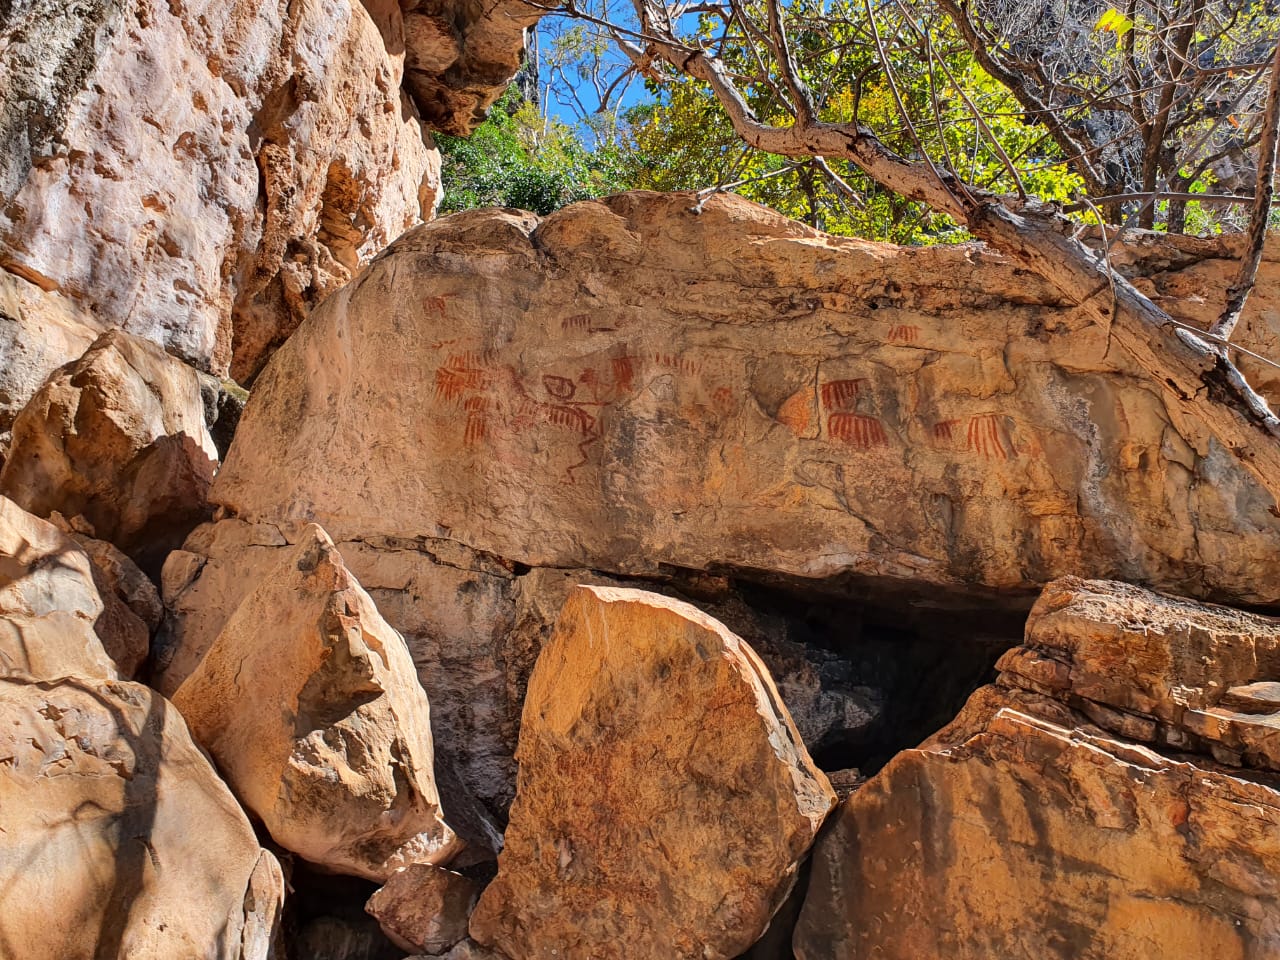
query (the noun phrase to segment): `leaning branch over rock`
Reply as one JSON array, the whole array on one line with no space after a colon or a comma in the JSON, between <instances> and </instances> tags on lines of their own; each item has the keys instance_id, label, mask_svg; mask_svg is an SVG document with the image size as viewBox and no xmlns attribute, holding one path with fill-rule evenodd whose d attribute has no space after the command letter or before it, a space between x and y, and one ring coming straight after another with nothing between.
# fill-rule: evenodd
<instances>
[{"instance_id":1,"label":"leaning branch over rock","mask_svg":"<svg viewBox=\"0 0 1280 960\"><path fill-rule=\"evenodd\" d=\"M736 133L749 145L765 152L788 157L812 156L847 159L883 187L911 200L921 201L963 223L975 235L1038 274L1100 324L1166 389L1168 402L1205 425L1224 447L1236 455L1272 496L1280 500L1280 419L1248 384L1238 369L1210 343L1178 324L1074 236L1074 225L1053 206L1033 201L1009 201L966 182L928 159L909 160L888 149L872 131L857 123L824 123L812 101L795 104L794 121L783 127L760 121L723 61L705 49L692 49L675 35L671 13L660 0L634 0L647 56L708 85L726 111ZM774 68L793 99L808 93L788 57L774 57ZM734 3L735 15L745 21L749 14Z\"/></svg>"}]
</instances>

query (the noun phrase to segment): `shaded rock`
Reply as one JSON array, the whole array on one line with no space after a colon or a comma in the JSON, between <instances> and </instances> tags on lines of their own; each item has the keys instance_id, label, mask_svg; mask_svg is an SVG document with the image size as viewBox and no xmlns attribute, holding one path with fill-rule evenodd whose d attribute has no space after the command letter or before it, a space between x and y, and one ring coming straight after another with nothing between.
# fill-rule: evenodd
<instances>
[{"instance_id":1,"label":"shaded rock","mask_svg":"<svg viewBox=\"0 0 1280 960\"><path fill-rule=\"evenodd\" d=\"M451 135L467 135L483 120L490 106L501 96L523 62L525 30L533 26L547 11L518 0L504 0L483 6L439 0L418 0L404 4L405 86L429 126Z\"/></svg>"},{"instance_id":2,"label":"shaded rock","mask_svg":"<svg viewBox=\"0 0 1280 960\"><path fill-rule=\"evenodd\" d=\"M402 949L415 953L442 954L466 937L468 920L479 894L478 884L458 873L428 864L417 863L395 872L367 903L366 909L379 923L384 933Z\"/></svg>"},{"instance_id":3,"label":"shaded rock","mask_svg":"<svg viewBox=\"0 0 1280 960\"><path fill-rule=\"evenodd\" d=\"M735 957L758 939L789 890L797 867L836 797L822 774L813 765L762 663L743 642L692 606L640 591L585 586L572 593L530 680L521 727L519 783L497 877L484 892L469 924L472 938L516 958Z\"/></svg>"},{"instance_id":4,"label":"shaded rock","mask_svg":"<svg viewBox=\"0 0 1280 960\"><path fill-rule=\"evenodd\" d=\"M0 803L5 826L0 832L0 887L4 892L4 910L0 912L0 955L31 960L126 956L140 960L265 960L273 955L283 895L281 870L271 854L261 849L244 814L191 739L176 709L142 685L77 679L38 683L3 677L0 686ZM53 903L66 922L50 922Z\"/></svg>"},{"instance_id":5,"label":"shaded rock","mask_svg":"<svg viewBox=\"0 0 1280 960\"><path fill-rule=\"evenodd\" d=\"M71 537L90 559L94 581L104 605L104 612L97 622L96 630L108 654L116 664L122 678L133 679L147 658L152 637L158 628L163 614L163 607L156 586L127 556L112 544L72 532Z\"/></svg>"},{"instance_id":6,"label":"shaded rock","mask_svg":"<svg viewBox=\"0 0 1280 960\"><path fill-rule=\"evenodd\" d=\"M443 955L443 960L508 960L506 955L479 945L470 940L464 940L455 946L447 953ZM414 957L406 960L422 960L422 958Z\"/></svg>"},{"instance_id":7,"label":"shaded rock","mask_svg":"<svg viewBox=\"0 0 1280 960\"><path fill-rule=\"evenodd\" d=\"M117 666L108 654L98 627L108 639L119 636L111 612L105 606L95 582L95 569L86 553L57 527L26 512L8 499L0 496L0 676L20 675L46 679L68 676L109 679L118 678Z\"/></svg>"},{"instance_id":8,"label":"shaded rock","mask_svg":"<svg viewBox=\"0 0 1280 960\"><path fill-rule=\"evenodd\" d=\"M712 198L695 215L690 196L635 193L567 207L544 219L509 211L471 211L413 230L313 314L259 380L212 496L245 520L314 519L341 541L382 537L448 538L519 563L652 576L670 568L825 578L1020 598L1061 574L1108 575L1200 597L1280 603L1280 581L1272 575L1280 534L1271 499L1200 425L1166 409L1161 388L1108 346L1106 335L1040 283L979 246L905 249L825 236L731 195Z\"/></svg>"},{"instance_id":9,"label":"shaded rock","mask_svg":"<svg viewBox=\"0 0 1280 960\"><path fill-rule=\"evenodd\" d=\"M1122 736L1176 749L1208 753L1223 762L1280 770L1280 620L1163 595L1121 583L1068 579L1049 584L1028 619L1025 645L1005 653L998 664L1001 682L1052 696L1082 712L1096 725Z\"/></svg>"},{"instance_id":10,"label":"shaded rock","mask_svg":"<svg viewBox=\"0 0 1280 960\"><path fill-rule=\"evenodd\" d=\"M1167 758L1146 748L1035 716L1016 700L1009 707L986 703L986 720L965 723L971 733L948 746L938 744L904 752L842 805L832 828L815 846L813 876L794 940L797 960L874 956L887 960L944 957L963 960L1034 956L1054 960L1198 960L1206 956L1258 960L1280 951L1279 848L1272 839L1280 822L1280 781L1256 782L1201 765Z\"/></svg>"},{"instance_id":11,"label":"shaded rock","mask_svg":"<svg viewBox=\"0 0 1280 960\"><path fill-rule=\"evenodd\" d=\"M405 954L382 934L377 925L371 921L361 922L341 917L322 916L312 919L303 926L294 942L294 955L310 960L400 960Z\"/></svg>"},{"instance_id":12,"label":"shaded rock","mask_svg":"<svg viewBox=\"0 0 1280 960\"><path fill-rule=\"evenodd\" d=\"M172 696L199 742L210 751L235 792L282 846L325 868L381 881L410 862L447 862L458 841L442 821L432 770L432 742L428 703L401 637L382 619L321 528L311 526L261 574Z\"/></svg>"},{"instance_id":13,"label":"shaded rock","mask_svg":"<svg viewBox=\"0 0 1280 960\"><path fill-rule=\"evenodd\" d=\"M811 884L794 939L797 960L842 956L983 958L1033 956L1064 960L1229 957L1244 960L1273 956L1280 948L1280 846L1271 839L1280 825L1280 776L1229 768L1208 756L1271 767L1268 734L1280 704L1271 702L1278 621L1157 594L1125 584L1068 578L1048 585L1028 620L1025 643L1002 657L997 683L977 690L956 719L917 749L904 751L848 798L815 848Z\"/></svg>"},{"instance_id":14,"label":"shaded rock","mask_svg":"<svg viewBox=\"0 0 1280 960\"><path fill-rule=\"evenodd\" d=\"M12 421L54 370L80 357L89 347L100 332L95 321L64 297L45 290L5 270L0 263L0 466L8 446Z\"/></svg>"},{"instance_id":15,"label":"shaded rock","mask_svg":"<svg viewBox=\"0 0 1280 960\"><path fill-rule=\"evenodd\" d=\"M211 512L205 498L218 460L206 427L197 372L150 343L113 330L102 335L80 359L56 371L14 421L12 446L0 477L0 490L28 511L44 517L56 511L71 519L82 515L98 538L112 541L145 568L158 569L165 555Z\"/></svg>"},{"instance_id":16,"label":"shaded rock","mask_svg":"<svg viewBox=\"0 0 1280 960\"><path fill-rule=\"evenodd\" d=\"M404 636L430 703L439 768L448 768L455 791L443 797L450 820L456 811L474 854L483 846L492 856L501 845L501 827L491 822L489 810L504 810L514 794L516 722L524 689L509 691L501 655L514 619L518 588L510 567L448 541L417 541L385 538L376 542L350 541L337 544L345 565L373 600L381 616ZM163 570L162 588L169 615L157 643L153 679L159 689L171 695L201 660L251 587L262 580L301 537L302 524L251 524L229 519L194 530L181 551L172 552Z\"/></svg>"}]
</instances>

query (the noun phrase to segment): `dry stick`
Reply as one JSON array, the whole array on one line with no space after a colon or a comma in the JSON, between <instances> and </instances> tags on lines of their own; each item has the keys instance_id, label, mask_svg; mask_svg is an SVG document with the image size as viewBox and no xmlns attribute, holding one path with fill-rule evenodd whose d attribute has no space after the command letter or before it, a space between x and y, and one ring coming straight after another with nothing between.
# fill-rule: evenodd
<instances>
[{"instance_id":1,"label":"dry stick","mask_svg":"<svg viewBox=\"0 0 1280 960\"><path fill-rule=\"evenodd\" d=\"M1257 182L1251 216L1248 242L1235 281L1227 288L1228 298L1226 308L1209 331L1224 339L1229 339L1240 318L1249 295L1253 288L1261 259L1274 191L1277 156L1277 145L1280 140L1280 44L1277 45L1272 65L1272 75L1263 123L1262 140L1259 146Z\"/></svg>"}]
</instances>

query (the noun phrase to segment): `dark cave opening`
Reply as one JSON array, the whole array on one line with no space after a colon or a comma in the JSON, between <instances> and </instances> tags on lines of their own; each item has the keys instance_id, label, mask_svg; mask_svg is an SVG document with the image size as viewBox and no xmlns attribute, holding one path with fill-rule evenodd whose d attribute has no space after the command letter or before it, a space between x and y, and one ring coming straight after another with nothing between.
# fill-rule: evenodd
<instances>
[{"instance_id":1,"label":"dark cave opening","mask_svg":"<svg viewBox=\"0 0 1280 960\"><path fill-rule=\"evenodd\" d=\"M874 774L899 752L915 746L952 721L973 691L995 679L995 663L1002 653L1020 643L1034 593L1008 595L849 578L836 581L806 581L794 578L715 577L688 571L671 571L667 590L706 610L751 643L773 672L785 702L800 724L797 707L788 696L787 666L798 653L810 662L825 695L856 692L875 708L859 724L836 725L806 744L816 763L827 772L856 768L864 777Z\"/></svg>"}]
</instances>

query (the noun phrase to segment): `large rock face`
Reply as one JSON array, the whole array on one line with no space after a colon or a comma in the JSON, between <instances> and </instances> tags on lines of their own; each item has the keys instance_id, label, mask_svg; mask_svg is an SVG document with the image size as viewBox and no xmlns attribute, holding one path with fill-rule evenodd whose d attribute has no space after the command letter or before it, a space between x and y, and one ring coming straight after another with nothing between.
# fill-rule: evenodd
<instances>
[{"instance_id":1,"label":"large rock face","mask_svg":"<svg viewBox=\"0 0 1280 960\"><path fill-rule=\"evenodd\" d=\"M1240 693L1241 682L1277 676L1273 650L1277 622L1161 597L1120 584L1068 581L1050 586L1028 625L1027 643L1004 659L999 684L977 691L956 721L918 749L905 751L843 804L832 829L815 848L811 883L793 943L798 960L825 960L830 957L947 958L1036 957L1058 960L1195 960L1206 956L1259 960L1280 952L1280 844L1280 778L1234 769L1193 753L1160 752L1132 740L1135 734L1162 744L1194 745L1207 717L1232 717L1225 703L1250 713L1264 706ZM1260 732L1280 706L1271 703L1265 716L1240 717L1239 731ZM1233 759L1213 740L1214 753Z\"/></svg>"},{"instance_id":2,"label":"large rock face","mask_svg":"<svg viewBox=\"0 0 1280 960\"><path fill-rule=\"evenodd\" d=\"M0 476L0 492L35 514L46 517L56 511L71 519L82 515L98 537L113 542L145 566L159 568L161 562L210 511L206 497L217 462L217 452L207 428L199 374L149 342L116 330L103 334L83 356L53 374L14 422L12 445Z\"/></svg>"},{"instance_id":3,"label":"large rock face","mask_svg":"<svg viewBox=\"0 0 1280 960\"><path fill-rule=\"evenodd\" d=\"M522 28L540 13L515 2L498 9L448 1L424 7L406 1L407 19L395 0L267 0L100 0L70 5L52 0L20 0L0 13L0 266L82 303L102 322L156 341L197 366L249 378L310 308L407 227L432 215L439 192L439 156L401 85L409 67L413 97L452 132L468 132L515 71L522 47Z\"/></svg>"},{"instance_id":4,"label":"large rock face","mask_svg":"<svg viewBox=\"0 0 1280 960\"><path fill-rule=\"evenodd\" d=\"M0 497L0 676L17 675L45 679L73 676L114 680L120 675L98 631L113 645L123 618L112 619L95 583L95 569L88 555L69 537L49 523L28 514L7 498Z\"/></svg>"},{"instance_id":5,"label":"large rock face","mask_svg":"<svg viewBox=\"0 0 1280 960\"><path fill-rule=\"evenodd\" d=\"M471 937L515 959L734 958L758 939L793 884L796 869L836 798L826 778L813 764L764 666L749 647L719 624L687 604L635 590L583 586L571 595L530 679L521 728L519 785L497 877L485 890L470 923Z\"/></svg>"},{"instance_id":6,"label":"large rock face","mask_svg":"<svg viewBox=\"0 0 1280 960\"><path fill-rule=\"evenodd\" d=\"M712 199L695 215L689 197L631 194L567 208L543 220L503 210L466 213L412 231L318 311L279 354L256 388L212 496L249 520L314 519L339 538L444 537L522 563L644 574L664 568L733 568L814 577L855 574L952 587L1026 591L1062 574L1110 575L1195 595L1263 602L1280 601L1280 582L1272 575L1280 531L1270 498L1196 424L1173 419L1160 393L1091 327L1034 280L977 247L907 250L824 236L734 197Z\"/></svg>"},{"instance_id":7,"label":"large rock face","mask_svg":"<svg viewBox=\"0 0 1280 960\"><path fill-rule=\"evenodd\" d=\"M442 822L434 779L429 706L401 637L386 624L321 529L312 526L263 573L172 696L198 741L210 751L233 788L282 846L325 868L381 881L404 864L447 862L458 846L455 836Z\"/></svg>"},{"instance_id":8,"label":"large rock face","mask_svg":"<svg viewBox=\"0 0 1280 960\"><path fill-rule=\"evenodd\" d=\"M27 960L87 960L98 957L129 957L138 960L267 960L273 953L284 888L279 865L258 843L248 820L190 737L176 709L141 685L76 679L42 683L0 678L0 809L4 810L0 842L0 955Z\"/></svg>"}]
</instances>

